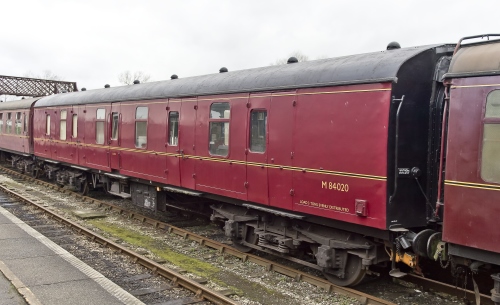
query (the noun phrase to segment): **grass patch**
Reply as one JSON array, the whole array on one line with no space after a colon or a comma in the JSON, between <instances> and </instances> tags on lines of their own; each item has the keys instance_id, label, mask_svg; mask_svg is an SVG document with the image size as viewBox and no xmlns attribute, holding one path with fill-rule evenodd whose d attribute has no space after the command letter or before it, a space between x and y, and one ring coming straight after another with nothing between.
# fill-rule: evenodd
<instances>
[{"instance_id":1,"label":"grass patch","mask_svg":"<svg viewBox=\"0 0 500 305\"><path fill-rule=\"evenodd\" d=\"M229 288L237 294L246 296L255 301L265 304L271 299L276 300L276 305L286 305L293 304L294 300L272 289L233 274L224 271L210 264L177 252L167 248L160 242L151 237L129 229L121 225L109 223L104 219L92 219L87 222L116 238L120 239L131 245L147 249L156 255L177 266L187 271L200 277L208 278L220 286Z\"/></svg>"},{"instance_id":2,"label":"grass patch","mask_svg":"<svg viewBox=\"0 0 500 305\"><path fill-rule=\"evenodd\" d=\"M182 268L189 272L202 277L212 277L220 271L222 271L212 265L199 260L171 250L162 246L158 241L150 237L118 225L108 223L104 220L100 219L89 220L89 223L103 231L132 245L145 248L149 250L159 257L173 264Z\"/></svg>"}]
</instances>

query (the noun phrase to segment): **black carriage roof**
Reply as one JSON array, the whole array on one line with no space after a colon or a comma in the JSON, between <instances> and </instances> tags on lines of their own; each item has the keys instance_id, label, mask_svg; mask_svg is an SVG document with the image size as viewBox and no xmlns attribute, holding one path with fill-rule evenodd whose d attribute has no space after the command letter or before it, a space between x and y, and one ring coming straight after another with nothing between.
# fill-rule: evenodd
<instances>
[{"instance_id":1,"label":"black carriage roof","mask_svg":"<svg viewBox=\"0 0 500 305\"><path fill-rule=\"evenodd\" d=\"M291 89L310 87L332 86L337 85L397 81L398 71L404 63L419 54L427 50L434 49L438 52L449 52L449 45L432 45L406 48L326 59L290 64L273 66L193 77L184 78L111 88L59 94L45 97L36 103L35 107L43 107L65 105L75 105L99 103L167 98L175 98L222 94Z\"/></svg>"},{"instance_id":2,"label":"black carriage roof","mask_svg":"<svg viewBox=\"0 0 500 305\"><path fill-rule=\"evenodd\" d=\"M9 101L0 103L0 111L14 110L21 109L29 109L32 105L35 102L41 98L42 97L36 97L38 98L20 99L22 100Z\"/></svg>"}]
</instances>

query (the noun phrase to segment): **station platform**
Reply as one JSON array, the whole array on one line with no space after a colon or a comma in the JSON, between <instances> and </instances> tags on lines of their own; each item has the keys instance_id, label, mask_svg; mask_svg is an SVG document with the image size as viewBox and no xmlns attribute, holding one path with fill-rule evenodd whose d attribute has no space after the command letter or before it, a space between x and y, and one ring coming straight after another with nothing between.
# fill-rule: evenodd
<instances>
[{"instance_id":1,"label":"station platform","mask_svg":"<svg viewBox=\"0 0 500 305\"><path fill-rule=\"evenodd\" d=\"M53 305L64 304L83 304L87 305L94 304L145 304L86 264L38 232L0 206L0 273L0 289L0 305L5 301L9 304L19 304L15 298L20 296L14 294L10 285L6 286L7 279L11 283L28 304L32 305L47 304Z\"/></svg>"}]
</instances>

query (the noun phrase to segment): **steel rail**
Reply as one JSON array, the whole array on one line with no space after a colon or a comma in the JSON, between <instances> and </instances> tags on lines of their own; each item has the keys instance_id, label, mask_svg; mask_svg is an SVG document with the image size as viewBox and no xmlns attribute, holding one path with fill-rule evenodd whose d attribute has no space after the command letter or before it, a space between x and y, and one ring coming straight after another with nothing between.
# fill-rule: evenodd
<instances>
[{"instance_id":1,"label":"steel rail","mask_svg":"<svg viewBox=\"0 0 500 305\"><path fill-rule=\"evenodd\" d=\"M67 190L62 189L56 185L43 181L34 178L0 166L1 170L10 174L48 187L79 198L85 201L96 204L100 207L106 206L106 209L116 211L120 214L157 228L162 229L198 243L201 245L217 250L220 254L224 254L239 258L244 262L251 262L264 267L269 271L273 271L293 278L297 281L302 281L323 289L332 294L336 293L354 298L362 304L371 305L396 305L393 303L356 290L351 288L339 286L333 284L327 280L274 262L255 255L241 252L227 245L193 233L185 230L126 209L114 204L105 202Z\"/></svg>"},{"instance_id":2,"label":"steel rail","mask_svg":"<svg viewBox=\"0 0 500 305\"><path fill-rule=\"evenodd\" d=\"M476 304L476 296L474 291L467 290L460 287L458 287L419 276L411 274L408 275L400 279L400 280L413 283L417 285L436 290L459 298L463 298L469 300L472 304ZM495 305L490 296L483 294L479 294L480 302L481 305Z\"/></svg>"},{"instance_id":3,"label":"steel rail","mask_svg":"<svg viewBox=\"0 0 500 305\"><path fill-rule=\"evenodd\" d=\"M63 224L68 226L77 232L90 238L91 240L118 252L130 256L137 263L147 268L169 280L175 285L181 286L195 293L197 298L210 301L216 304L238 305L239 303L184 276L155 262L152 260L139 254L96 233L38 204L18 193L0 184L0 190L21 201L29 204L41 210L50 217Z\"/></svg>"}]
</instances>

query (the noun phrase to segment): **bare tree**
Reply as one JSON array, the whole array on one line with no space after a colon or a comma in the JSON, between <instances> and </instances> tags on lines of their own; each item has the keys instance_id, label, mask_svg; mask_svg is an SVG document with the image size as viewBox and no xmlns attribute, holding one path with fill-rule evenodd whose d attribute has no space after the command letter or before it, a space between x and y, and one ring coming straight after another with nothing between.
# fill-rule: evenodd
<instances>
[{"instance_id":1,"label":"bare tree","mask_svg":"<svg viewBox=\"0 0 500 305\"><path fill-rule=\"evenodd\" d=\"M301 52L299 51L293 51L288 57L284 58L278 59L273 63L269 64L272 65L280 65L287 64L288 59L291 57L296 57L299 62L308 61L309 59L309 57Z\"/></svg>"},{"instance_id":2,"label":"bare tree","mask_svg":"<svg viewBox=\"0 0 500 305\"><path fill-rule=\"evenodd\" d=\"M149 74L145 74L144 72L140 71L135 71L132 75L131 71L127 70L118 75L118 79L121 84L128 85L132 85L135 80L139 80L141 83L145 83L151 81L153 81L152 80Z\"/></svg>"},{"instance_id":3,"label":"bare tree","mask_svg":"<svg viewBox=\"0 0 500 305\"><path fill-rule=\"evenodd\" d=\"M62 77L54 73L50 70L45 70L40 74L36 74L31 71L26 71L28 72L24 73L23 77L34 78L38 79L55 80L57 81L62 80Z\"/></svg>"}]
</instances>

